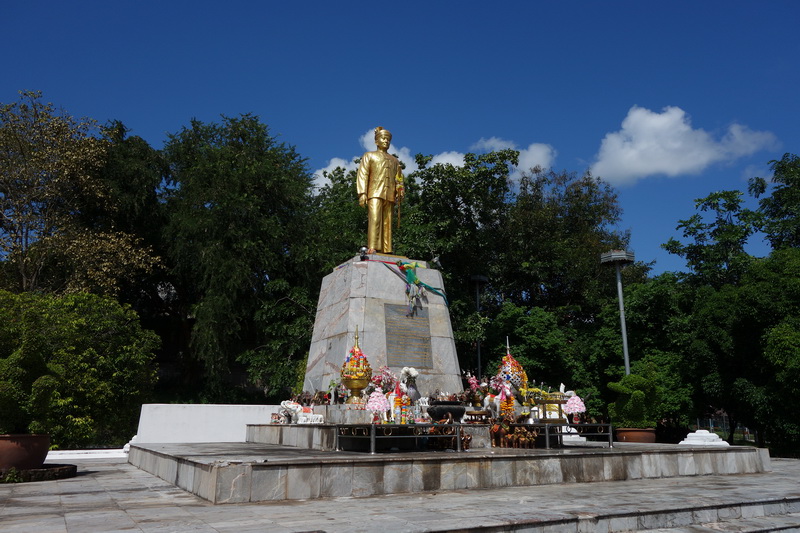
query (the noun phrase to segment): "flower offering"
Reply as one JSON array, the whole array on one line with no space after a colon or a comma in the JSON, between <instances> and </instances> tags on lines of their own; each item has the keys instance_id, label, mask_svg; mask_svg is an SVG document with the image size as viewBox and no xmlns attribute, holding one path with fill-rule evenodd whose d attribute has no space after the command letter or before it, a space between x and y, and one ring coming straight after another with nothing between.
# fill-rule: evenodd
<instances>
[{"instance_id":1,"label":"flower offering","mask_svg":"<svg viewBox=\"0 0 800 533\"><path fill-rule=\"evenodd\" d=\"M586 411L584 403L580 397L575 395L568 399L564 407L564 412L567 414L571 414L582 413Z\"/></svg>"},{"instance_id":2,"label":"flower offering","mask_svg":"<svg viewBox=\"0 0 800 533\"><path fill-rule=\"evenodd\" d=\"M391 371L389 367L384 365L379 368L377 374L373 375L371 382L375 388L381 390L384 394L390 393L393 391L398 380L397 376Z\"/></svg>"},{"instance_id":3,"label":"flower offering","mask_svg":"<svg viewBox=\"0 0 800 533\"><path fill-rule=\"evenodd\" d=\"M504 356L500 365L500 372L499 372L503 379L509 382L518 389L527 387L528 378L526 372L515 358L510 353L510 346L507 338L507 354Z\"/></svg>"},{"instance_id":4,"label":"flower offering","mask_svg":"<svg viewBox=\"0 0 800 533\"><path fill-rule=\"evenodd\" d=\"M379 390L374 390L370 395L365 407L365 409L370 411L377 412L386 412L389 408L389 404L387 399L385 395Z\"/></svg>"},{"instance_id":5,"label":"flower offering","mask_svg":"<svg viewBox=\"0 0 800 533\"><path fill-rule=\"evenodd\" d=\"M359 380L364 379L368 381L372 378L372 370L366 357L358 344L358 331L356 328L355 337L355 343L348 353L342 367L341 374L342 379L355 379Z\"/></svg>"}]
</instances>

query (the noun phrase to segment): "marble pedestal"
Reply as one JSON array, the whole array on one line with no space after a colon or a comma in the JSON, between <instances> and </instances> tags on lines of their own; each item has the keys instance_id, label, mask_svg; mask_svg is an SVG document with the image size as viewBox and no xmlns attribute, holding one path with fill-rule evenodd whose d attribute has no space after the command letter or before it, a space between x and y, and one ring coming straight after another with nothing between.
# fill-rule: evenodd
<instances>
[{"instance_id":1,"label":"marble pedestal","mask_svg":"<svg viewBox=\"0 0 800 533\"><path fill-rule=\"evenodd\" d=\"M448 308L442 297L428 291L420 306L409 317L405 281L395 264L397 260L410 261L406 258L375 253L365 262L358 256L339 266L323 279L320 294L303 388L307 391L327 390L332 380L339 381L341 368L347 353L353 345L356 328L359 334L359 343L375 374L380 366L387 366L398 376L405 365L418 369L417 389L424 395L438 389L443 392L459 392L463 389ZM416 261L420 266L417 270L418 278L432 287L443 288L442 276L437 270L426 268L426 262Z\"/></svg>"},{"instance_id":2,"label":"marble pedestal","mask_svg":"<svg viewBox=\"0 0 800 533\"><path fill-rule=\"evenodd\" d=\"M709 432L708 430L699 430L689 433L685 439L679 443L680 445L703 446L729 446L729 443L723 440L717 434Z\"/></svg>"}]
</instances>

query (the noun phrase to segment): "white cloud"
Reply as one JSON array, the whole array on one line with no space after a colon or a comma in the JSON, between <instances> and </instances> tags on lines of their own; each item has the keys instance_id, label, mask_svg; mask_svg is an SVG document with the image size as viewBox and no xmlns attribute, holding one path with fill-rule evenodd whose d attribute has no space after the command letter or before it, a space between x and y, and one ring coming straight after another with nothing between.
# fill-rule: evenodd
<instances>
[{"instance_id":1,"label":"white cloud","mask_svg":"<svg viewBox=\"0 0 800 533\"><path fill-rule=\"evenodd\" d=\"M331 181L322 174L325 172L331 173L335 168L340 167L344 168L346 172L356 169L356 165L352 160L348 161L341 158L332 158L326 167L316 170L313 174L313 186L318 190Z\"/></svg>"},{"instance_id":2,"label":"white cloud","mask_svg":"<svg viewBox=\"0 0 800 533\"><path fill-rule=\"evenodd\" d=\"M337 167L342 167L347 172L358 169L353 160L362 156L364 152L377 150L374 139L374 128L371 128L359 137L358 141L363 150L361 153L354 155L348 160L337 157L331 159L326 167L315 170L313 174L314 178L314 186L319 189L329 181L322 176L324 171L330 172ZM419 169L409 147L392 145L389 150L391 154L396 155L405 166L404 174L408 174ZM459 165L463 165L463 154L458 154L455 152L448 152L434 156L434 162L444 162Z\"/></svg>"},{"instance_id":3,"label":"white cloud","mask_svg":"<svg viewBox=\"0 0 800 533\"><path fill-rule=\"evenodd\" d=\"M533 143L524 149L518 149L515 142L492 136L494 137L487 138L482 138L471 146L470 150L486 152L508 149L517 149L519 152L519 163L510 178L514 181L518 181L520 176L521 172L526 172L537 166L544 168L551 168L555 160L557 153L553 147L547 144L539 143Z\"/></svg>"},{"instance_id":4,"label":"white cloud","mask_svg":"<svg viewBox=\"0 0 800 533\"><path fill-rule=\"evenodd\" d=\"M375 128L367 130L360 138L359 143L364 150L365 151L373 151L376 149L375 138Z\"/></svg>"},{"instance_id":5,"label":"white cloud","mask_svg":"<svg viewBox=\"0 0 800 533\"><path fill-rule=\"evenodd\" d=\"M768 181L772 179L773 175L773 170L767 165L754 165L747 165L742 171L740 177L740 181L747 183L751 178L760 177Z\"/></svg>"},{"instance_id":6,"label":"white cloud","mask_svg":"<svg viewBox=\"0 0 800 533\"><path fill-rule=\"evenodd\" d=\"M434 155L431 161L428 165L428 167L438 164L450 164L456 167L464 166L464 154L459 152L453 151L449 151L447 152L443 152L439 154Z\"/></svg>"},{"instance_id":7,"label":"white cloud","mask_svg":"<svg viewBox=\"0 0 800 533\"><path fill-rule=\"evenodd\" d=\"M727 161L751 154L775 144L776 140L772 133L755 131L738 124L731 125L725 135L718 142L705 130L692 128L690 119L683 110L677 107L666 107L660 114L634 105L623 121L621 131L607 134L603 140L591 172L614 185L630 184L649 175L664 174L671 177L688 174L697 174L713 163Z\"/></svg>"},{"instance_id":8,"label":"white cloud","mask_svg":"<svg viewBox=\"0 0 800 533\"><path fill-rule=\"evenodd\" d=\"M487 152L496 151L507 149L516 149L516 144L512 141L508 141L494 136L488 139L482 138L471 146L469 150L476 151L483 151Z\"/></svg>"},{"instance_id":9,"label":"white cloud","mask_svg":"<svg viewBox=\"0 0 800 533\"><path fill-rule=\"evenodd\" d=\"M777 138L770 132L761 132L751 130L745 126L734 124L729 127L728 131L722 140L722 144L736 157L750 155L758 151L763 148L775 147L777 144Z\"/></svg>"},{"instance_id":10,"label":"white cloud","mask_svg":"<svg viewBox=\"0 0 800 533\"><path fill-rule=\"evenodd\" d=\"M520 150L519 164L512 174L510 179L517 181L522 171L527 171L536 166L550 168L554 162L557 152L552 146L540 143L532 143L525 149ZM320 188L328 182L323 176L324 171L330 172L337 167L342 167L347 171L354 170L358 167L352 161L363 154L356 154L349 160L337 157L330 160L326 167L314 171L314 186ZM482 138L470 147L470 151L487 152L508 149L517 149L515 142L496 137ZM406 167L403 173L407 175L419 169L409 147L392 145L389 151L400 159ZM446 151L433 156L428 166L439 164L450 164L457 167L464 166L464 153L456 151ZM374 141L374 129L369 129L357 139L364 151L372 151L376 149Z\"/></svg>"},{"instance_id":11,"label":"white cloud","mask_svg":"<svg viewBox=\"0 0 800 533\"><path fill-rule=\"evenodd\" d=\"M533 143L526 149L520 150L519 161L518 167L519 171L527 171L537 166L544 168L551 168L555 160L557 153L555 149L550 145L539 143Z\"/></svg>"}]
</instances>

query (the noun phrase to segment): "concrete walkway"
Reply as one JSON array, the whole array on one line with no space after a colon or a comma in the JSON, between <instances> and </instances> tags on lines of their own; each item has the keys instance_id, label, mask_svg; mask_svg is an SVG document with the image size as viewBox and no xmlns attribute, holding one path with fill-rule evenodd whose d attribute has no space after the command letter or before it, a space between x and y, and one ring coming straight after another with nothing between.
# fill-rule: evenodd
<instances>
[{"instance_id":1,"label":"concrete walkway","mask_svg":"<svg viewBox=\"0 0 800 533\"><path fill-rule=\"evenodd\" d=\"M772 459L773 472L761 474L706 476L558 485L389 496L250 504L213 505L128 464L120 457L89 457L66 460L61 457L47 462L66 462L79 465L77 478L33 483L0 485L0 532L81 533L126 531L159 532L368 532L373 533L443 531L525 531L570 532L643 530L680 532L719 531L800 531L800 460Z\"/></svg>"}]
</instances>

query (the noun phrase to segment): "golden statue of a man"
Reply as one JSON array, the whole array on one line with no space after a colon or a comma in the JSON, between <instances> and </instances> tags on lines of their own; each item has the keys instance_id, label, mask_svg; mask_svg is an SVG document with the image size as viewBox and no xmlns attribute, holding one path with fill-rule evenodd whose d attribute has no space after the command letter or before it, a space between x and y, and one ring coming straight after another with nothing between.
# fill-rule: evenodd
<instances>
[{"instance_id":1,"label":"golden statue of a man","mask_svg":"<svg viewBox=\"0 0 800 533\"><path fill-rule=\"evenodd\" d=\"M378 127L375 131L374 139L378 150L364 153L361 159L357 175L357 189L360 205L367 208L368 218L368 245L369 253L381 252L386 253L392 253L392 213L395 202L400 202L404 196L403 179L400 163L397 158L388 153L392 137L388 130Z\"/></svg>"}]
</instances>

